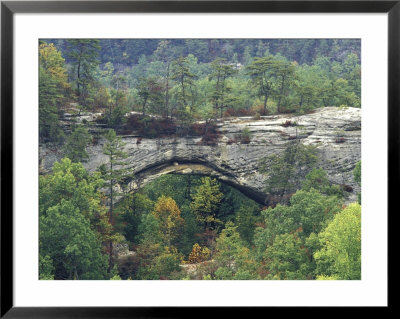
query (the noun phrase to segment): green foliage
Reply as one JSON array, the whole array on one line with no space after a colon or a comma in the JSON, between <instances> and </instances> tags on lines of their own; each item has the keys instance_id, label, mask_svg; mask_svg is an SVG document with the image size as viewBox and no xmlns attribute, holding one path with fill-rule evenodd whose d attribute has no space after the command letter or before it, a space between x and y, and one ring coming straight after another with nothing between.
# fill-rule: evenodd
<instances>
[{"instance_id":1,"label":"green foliage","mask_svg":"<svg viewBox=\"0 0 400 319\"><path fill-rule=\"evenodd\" d=\"M164 249L160 248L154 251L155 255L146 260L144 257L142 260L142 264L139 270L137 275L137 279L155 280L166 279L179 279L183 278L183 274L179 266L182 261L182 256L176 249L165 247ZM139 253L142 254L143 252L139 250ZM147 263L143 263L144 260Z\"/></svg>"},{"instance_id":2,"label":"green foliage","mask_svg":"<svg viewBox=\"0 0 400 319\"><path fill-rule=\"evenodd\" d=\"M111 128L105 135L106 141L103 147L103 153L108 156L109 162L109 167L104 176L105 180L109 182L110 190L110 197L111 203L113 200L113 187L117 182L122 182L124 178L127 174L127 170L122 168L128 163L123 160L127 158L127 153L123 150L126 143L122 142L122 138L116 135L116 132Z\"/></svg>"},{"instance_id":3,"label":"green foliage","mask_svg":"<svg viewBox=\"0 0 400 319\"><path fill-rule=\"evenodd\" d=\"M184 221L182 217L179 208L175 202L172 198L162 196L156 201L152 214L156 219L158 223L160 235L163 241L167 246L171 246L180 235L182 232Z\"/></svg>"},{"instance_id":4,"label":"green foliage","mask_svg":"<svg viewBox=\"0 0 400 319\"><path fill-rule=\"evenodd\" d=\"M272 93L277 102L277 111L280 112L282 111L281 105L283 104L287 106L291 103L288 103L288 97L290 89L293 84L293 80L294 80L293 76L295 72L296 64L288 62L285 58L277 55L274 57L278 59L276 60L274 67L274 77L275 75L277 85L274 88Z\"/></svg>"},{"instance_id":5,"label":"green foliage","mask_svg":"<svg viewBox=\"0 0 400 319\"><path fill-rule=\"evenodd\" d=\"M39 136L41 141L49 141L57 144L63 142L64 134L60 127L59 120L59 115L61 112L61 107L65 102L65 96L68 88L67 77L65 62L60 53L53 44L41 43L39 47Z\"/></svg>"},{"instance_id":6,"label":"green foliage","mask_svg":"<svg viewBox=\"0 0 400 319\"><path fill-rule=\"evenodd\" d=\"M114 276L109 279L111 280L122 280L120 276L117 274L118 275L114 275Z\"/></svg>"},{"instance_id":7,"label":"green foliage","mask_svg":"<svg viewBox=\"0 0 400 319\"><path fill-rule=\"evenodd\" d=\"M116 105L116 106L112 108L111 113L108 114L107 119L107 126L112 128L115 129L121 129L126 122L126 120L127 120L125 116L126 114L129 110L127 106L128 105L125 105L126 101L122 102L124 103L120 103Z\"/></svg>"},{"instance_id":8,"label":"green foliage","mask_svg":"<svg viewBox=\"0 0 400 319\"><path fill-rule=\"evenodd\" d=\"M123 161L127 156L127 153L122 148L126 145L122 141L121 137L117 136L114 130L110 129L105 135L106 141L103 146L103 153L108 156L109 162L109 168L104 173L103 177L105 180L109 190L108 196L109 202L109 210L108 217L110 224L115 224L114 205L115 197L121 195L114 189L117 184L121 184L126 176L127 178L128 171L123 168L127 163ZM109 239L108 247L109 259L109 266L108 271L110 272L113 266L113 245L121 241L122 239L119 233L115 232L115 228Z\"/></svg>"},{"instance_id":9,"label":"green foliage","mask_svg":"<svg viewBox=\"0 0 400 319\"><path fill-rule=\"evenodd\" d=\"M265 266L269 272L267 279L273 279L299 280L310 279L309 274L311 270L311 266L309 257L301 239L294 234L287 234L278 235L274 240L273 244L266 249L264 254Z\"/></svg>"},{"instance_id":10,"label":"green foliage","mask_svg":"<svg viewBox=\"0 0 400 319\"><path fill-rule=\"evenodd\" d=\"M242 239L246 241L248 244L252 244L253 240L254 232L256 227L256 223L260 218L256 215L259 211L257 205L251 206L241 206L239 210L236 212L235 219L235 224L237 225L237 229Z\"/></svg>"},{"instance_id":11,"label":"green foliage","mask_svg":"<svg viewBox=\"0 0 400 319\"><path fill-rule=\"evenodd\" d=\"M78 105L108 108L109 127L117 129L127 106L166 117L175 116L185 128L198 116L204 117L214 107L212 117L223 115L223 110L228 107L235 110L248 111L254 106L260 115L275 111L282 112L292 111L307 112L320 106L346 105L359 108L361 103L360 42L352 40L322 39L285 39L240 39L189 39L185 40L173 39L149 39L145 40L119 39L70 39L53 41L62 51L69 66L71 83L78 97Z\"/></svg>"},{"instance_id":12,"label":"green foliage","mask_svg":"<svg viewBox=\"0 0 400 319\"><path fill-rule=\"evenodd\" d=\"M239 136L240 143L245 144L249 144L250 142L251 136L252 134L247 126L241 131L241 132Z\"/></svg>"},{"instance_id":13,"label":"green foliage","mask_svg":"<svg viewBox=\"0 0 400 319\"><path fill-rule=\"evenodd\" d=\"M198 224L195 216L188 206L182 208L182 216L185 220L184 229L181 240L177 243L177 247L186 257L191 253L192 247L198 240L198 236L201 232L201 229Z\"/></svg>"},{"instance_id":14,"label":"green foliage","mask_svg":"<svg viewBox=\"0 0 400 319\"><path fill-rule=\"evenodd\" d=\"M46 214L41 216L39 221L40 235L40 255L50 257L54 264L54 279L106 279L107 259L102 253L101 243L98 239L95 232L91 229L89 221L83 216L78 207L74 206L73 202L68 200L62 199L60 203L47 209ZM44 276L50 275L45 272Z\"/></svg>"},{"instance_id":15,"label":"green foliage","mask_svg":"<svg viewBox=\"0 0 400 319\"><path fill-rule=\"evenodd\" d=\"M156 107L163 103L163 89L157 79L153 77L148 78L143 78L139 79L138 90L138 96L140 97L142 105L142 115L144 116L148 107L153 108L153 110L158 111ZM161 112L156 112L159 113Z\"/></svg>"},{"instance_id":16,"label":"green foliage","mask_svg":"<svg viewBox=\"0 0 400 319\"><path fill-rule=\"evenodd\" d=\"M267 115L268 113L267 107L268 99L272 93L276 84L276 74L278 63L271 55L263 57L257 57L253 60L251 64L247 65L247 73L250 77L253 83L258 89L258 96L262 97L264 98L263 111L263 115Z\"/></svg>"},{"instance_id":17,"label":"green foliage","mask_svg":"<svg viewBox=\"0 0 400 319\"><path fill-rule=\"evenodd\" d=\"M209 76L209 80L215 80L214 89L211 95L211 100L214 105L215 110L216 114L219 110L221 119L222 117L223 109L229 106L233 101L232 97L227 94L231 91L231 87L228 84L228 78L232 77L237 71L234 66L234 65L227 63L226 59L222 58L216 58L211 64L212 71Z\"/></svg>"},{"instance_id":18,"label":"green foliage","mask_svg":"<svg viewBox=\"0 0 400 319\"><path fill-rule=\"evenodd\" d=\"M299 142L295 142L290 145L279 155L274 154L262 160L260 167L260 170L268 176L266 192L271 195L270 200L271 204L274 204L274 195L278 196L280 201L282 201L283 195L293 192L300 187L301 179L317 164L317 157L315 147L303 144Z\"/></svg>"},{"instance_id":19,"label":"green foliage","mask_svg":"<svg viewBox=\"0 0 400 319\"><path fill-rule=\"evenodd\" d=\"M42 255L39 255L39 279L42 280L54 280L54 270L53 263L49 255L42 257Z\"/></svg>"},{"instance_id":20,"label":"green foliage","mask_svg":"<svg viewBox=\"0 0 400 319\"><path fill-rule=\"evenodd\" d=\"M187 113L185 108L189 107L189 114L193 112L194 104L189 102L193 96L191 88L193 85L196 74L192 73L190 69L188 57L181 56L173 61L171 65L171 79L176 81L178 84L175 94L177 105L175 112L175 114L178 118L184 122L187 120L185 116Z\"/></svg>"},{"instance_id":21,"label":"green foliage","mask_svg":"<svg viewBox=\"0 0 400 319\"><path fill-rule=\"evenodd\" d=\"M208 177L201 178L202 183L197 189L196 193L193 196L193 200L190 206L192 210L196 215L197 221L205 227L203 229L214 228L221 223L219 219L216 218L216 216L220 203L222 199L223 195L220 191L220 187L216 180Z\"/></svg>"},{"instance_id":22,"label":"green foliage","mask_svg":"<svg viewBox=\"0 0 400 319\"><path fill-rule=\"evenodd\" d=\"M98 57L99 51L101 48L99 44L99 40L91 39L68 39L66 42L66 49L65 54L72 66L72 76L79 104L85 107L88 106L93 99L93 91L92 89L95 84L95 78L94 73L99 63Z\"/></svg>"},{"instance_id":23,"label":"green foliage","mask_svg":"<svg viewBox=\"0 0 400 319\"><path fill-rule=\"evenodd\" d=\"M361 207L358 203L353 203L337 214L334 218L318 236L322 248L314 253L314 257L317 264L317 273L326 276L331 276L337 279L348 280L361 280Z\"/></svg>"},{"instance_id":24,"label":"green foliage","mask_svg":"<svg viewBox=\"0 0 400 319\"><path fill-rule=\"evenodd\" d=\"M245 276L249 279L258 279L257 277L256 270L257 266L255 262L251 257L250 250L246 247L246 243L242 240L236 226L232 223L228 222L217 239L216 254L215 252L214 258L218 266L218 268L215 274L216 278L225 280L232 279L239 279Z\"/></svg>"},{"instance_id":25,"label":"green foliage","mask_svg":"<svg viewBox=\"0 0 400 319\"><path fill-rule=\"evenodd\" d=\"M330 276L322 275L318 275L316 278L316 280L338 280L340 279L336 276Z\"/></svg>"},{"instance_id":26,"label":"green foliage","mask_svg":"<svg viewBox=\"0 0 400 319\"><path fill-rule=\"evenodd\" d=\"M244 280L261 279L316 279L324 280L358 278L357 244L334 231L350 232L339 222L332 226L339 214L343 191L339 186L330 184L326 172L321 169L313 169L317 163L315 148L301 144L295 135L288 137L295 140L283 152L264 159L259 170L266 174L266 187L269 208L259 216L259 207L236 190L208 177L166 175L134 195L128 195L125 187L133 178L126 166L125 142L115 133L132 134L135 130L141 137L180 136L202 136L202 144L217 144L218 134L214 119L218 116L257 116L278 112L294 112L305 113L322 106L361 107L360 41L331 39L172 39L168 40L70 39L41 42L39 49L39 134L41 142L62 143L65 138L58 119L67 105L103 112L101 124L114 129L107 132L103 150L109 161L91 175L78 163L88 159L86 148L92 138L83 125L75 126L65 142L64 151L69 158L55 164L52 174L40 177L40 236L39 279L180 279L184 278ZM123 241L122 233L135 253L118 259L119 267L114 266L114 245ZM180 265L184 259L200 264L195 274L182 274ZM235 139L243 144L250 143L250 130L246 127ZM355 182L361 183L361 162L354 169ZM344 216L351 231L356 233L354 219ZM345 252L332 249L330 245L336 241ZM206 119L206 125L192 124L198 119ZM140 111L142 115L125 115L132 110ZM103 187L107 188L106 195L100 192ZM114 203L125 195L119 205ZM103 205L109 199L108 209Z\"/></svg>"},{"instance_id":27,"label":"green foliage","mask_svg":"<svg viewBox=\"0 0 400 319\"><path fill-rule=\"evenodd\" d=\"M331 185L328 179L326 171L320 168L315 168L307 174L302 182L302 190L308 191L313 188L324 194L329 196L334 195L340 198L344 198L344 193L342 188L338 185Z\"/></svg>"},{"instance_id":28,"label":"green foliage","mask_svg":"<svg viewBox=\"0 0 400 319\"><path fill-rule=\"evenodd\" d=\"M116 212L121 212L119 215L121 232L128 241L133 242L138 242L138 236L139 232L138 227L140 224L142 216L148 214L152 211L154 204L146 195L138 193L127 195L116 207Z\"/></svg>"},{"instance_id":29,"label":"green foliage","mask_svg":"<svg viewBox=\"0 0 400 319\"><path fill-rule=\"evenodd\" d=\"M265 220L265 228L257 228L255 234L254 241L256 248L258 254L262 254L265 249L273 243L275 237L286 233L292 233L297 232L299 237L304 238L308 237L311 233L320 231L325 226L326 222L331 220L336 212L340 211L341 203L336 196L327 196L323 195L311 187L310 191L299 190L290 198L290 206L283 206L279 204L274 208L269 208L261 212Z\"/></svg>"},{"instance_id":30,"label":"green foliage","mask_svg":"<svg viewBox=\"0 0 400 319\"><path fill-rule=\"evenodd\" d=\"M73 163L68 158L64 158L59 162L55 162L53 166L52 174L39 177L39 214L44 216L50 207L55 206L60 203L62 199L72 202L79 210L86 217L94 224L103 224L105 212L104 206L102 206L102 195L98 190L104 185L104 181L100 178L100 174L96 173L89 175L81 163ZM107 228L104 224L103 228Z\"/></svg>"},{"instance_id":31,"label":"green foliage","mask_svg":"<svg viewBox=\"0 0 400 319\"><path fill-rule=\"evenodd\" d=\"M90 176L80 163L73 163L67 158L53 164L53 173L39 178L40 249L41 260L40 265L41 277L48 279L51 274L56 279L104 279L103 266L104 258L102 244L107 241L110 235L111 228L106 215L106 210L102 203L102 194L98 191L104 183L98 172ZM54 266L54 274L49 270Z\"/></svg>"},{"instance_id":32,"label":"green foliage","mask_svg":"<svg viewBox=\"0 0 400 319\"><path fill-rule=\"evenodd\" d=\"M86 148L91 141L92 141L92 137L86 128L82 124L74 127L71 134L67 138L66 143L64 147L64 152L66 157L70 159L74 162L81 162L86 161L89 157L86 151Z\"/></svg>"},{"instance_id":33,"label":"green foliage","mask_svg":"<svg viewBox=\"0 0 400 319\"><path fill-rule=\"evenodd\" d=\"M139 235L138 236L138 240L141 244L148 243L153 243L158 244L162 242L162 238L159 229L159 224L157 218L152 214L143 214L141 217L140 223L138 226L138 231Z\"/></svg>"},{"instance_id":34,"label":"green foliage","mask_svg":"<svg viewBox=\"0 0 400 319\"><path fill-rule=\"evenodd\" d=\"M305 64L298 67L296 70L294 81L294 89L296 98L298 102L299 112L305 113L321 105L321 98L320 94L322 89L322 84L326 80L327 74L317 65L309 65Z\"/></svg>"},{"instance_id":35,"label":"green foliage","mask_svg":"<svg viewBox=\"0 0 400 319\"><path fill-rule=\"evenodd\" d=\"M150 183L143 188L143 193L147 196L153 201L157 201L158 197L164 196L173 198L179 207L189 206L192 196L197 188L201 183L200 177L191 175L181 175L168 174L161 176L154 182Z\"/></svg>"}]
</instances>

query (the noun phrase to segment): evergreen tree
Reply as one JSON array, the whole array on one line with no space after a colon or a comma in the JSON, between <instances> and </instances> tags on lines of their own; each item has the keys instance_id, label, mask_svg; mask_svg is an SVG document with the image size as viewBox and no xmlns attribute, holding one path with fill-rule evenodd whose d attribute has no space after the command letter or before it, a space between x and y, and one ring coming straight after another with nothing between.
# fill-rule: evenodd
<instances>
[{"instance_id":1,"label":"evergreen tree","mask_svg":"<svg viewBox=\"0 0 400 319\"><path fill-rule=\"evenodd\" d=\"M277 65L275 61L272 56L260 57L262 58L256 57L252 63L247 66L247 74L251 77L253 84L258 87L258 94L264 98L263 111L263 115L267 115L267 107L268 99L273 92L275 75L275 69Z\"/></svg>"},{"instance_id":2,"label":"evergreen tree","mask_svg":"<svg viewBox=\"0 0 400 319\"><path fill-rule=\"evenodd\" d=\"M78 101L81 105L86 107L92 98L90 93L95 80L94 72L100 62L98 59L100 47L99 40L89 39L68 39L66 42L66 56L73 68L73 76L76 87L76 94L78 98Z\"/></svg>"},{"instance_id":3,"label":"evergreen tree","mask_svg":"<svg viewBox=\"0 0 400 319\"><path fill-rule=\"evenodd\" d=\"M295 64L289 62L284 59L278 59L275 64L274 69L275 76L276 80L276 84L274 92L274 95L277 101L277 109L278 113L282 112L281 106L283 101L285 100L289 93L289 88L292 84L294 79L293 76L295 72Z\"/></svg>"},{"instance_id":4,"label":"evergreen tree","mask_svg":"<svg viewBox=\"0 0 400 319\"><path fill-rule=\"evenodd\" d=\"M108 195L109 203L109 222L113 225L115 224L114 217L114 207L115 197L122 195L116 191L117 185L123 182L124 178L128 177L128 171L122 167L128 164L122 160L127 159L127 153L123 149L125 145L122 141L121 137L117 136L114 130L110 129L105 136L106 141L103 147L103 153L108 156L109 164L108 170L106 169L104 177L108 186L109 191ZM108 271L110 272L113 267L113 241L116 242L121 239L118 233L114 233L114 236L111 236L109 242L109 267Z\"/></svg>"},{"instance_id":5,"label":"evergreen tree","mask_svg":"<svg viewBox=\"0 0 400 319\"><path fill-rule=\"evenodd\" d=\"M86 151L86 148L91 141L92 141L92 137L86 128L82 125L78 125L73 128L72 133L68 137L65 144L64 149L65 156L66 156L74 162L81 162L86 161L89 157Z\"/></svg>"},{"instance_id":6,"label":"evergreen tree","mask_svg":"<svg viewBox=\"0 0 400 319\"><path fill-rule=\"evenodd\" d=\"M205 177L201 179L202 183L197 189L196 194L194 194L192 203L190 205L191 208L196 215L198 222L203 225L204 229L215 228L217 224L221 224L221 221L216 217L220 203L224 195L220 191L220 187L216 180L208 177Z\"/></svg>"},{"instance_id":7,"label":"evergreen tree","mask_svg":"<svg viewBox=\"0 0 400 319\"><path fill-rule=\"evenodd\" d=\"M304 175L308 173L317 163L317 157L315 151L315 147L303 144L299 142L294 142L287 147L280 155L274 154L266 158L261 161L261 171L269 176L267 183L266 191L269 195L269 200L270 204L274 204L276 200L273 197L278 196L280 202L282 201L285 194L289 194L300 188L300 182Z\"/></svg>"},{"instance_id":8,"label":"evergreen tree","mask_svg":"<svg viewBox=\"0 0 400 319\"><path fill-rule=\"evenodd\" d=\"M178 90L177 100L179 104L178 112L178 116L182 116L185 111L188 105L191 109L193 106L188 103L190 99L190 86L194 85L195 74L191 72L189 66L187 57L182 57L182 56L172 62L172 70L171 79L175 80L178 84L179 89Z\"/></svg>"},{"instance_id":9,"label":"evergreen tree","mask_svg":"<svg viewBox=\"0 0 400 319\"><path fill-rule=\"evenodd\" d=\"M231 91L231 87L227 85L227 79L233 76L237 71L233 65L227 63L225 59L221 58L216 58L211 64L212 72L209 76L209 80L215 79L215 87L212 93L212 100L216 112L220 112L221 119L223 114L223 109L229 106L233 99L226 94Z\"/></svg>"},{"instance_id":10,"label":"evergreen tree","mask_svg":"<svg viewBox=\"0 0 400 319\"><path fill-rule=\"evenodd\" d=\"M169 100L170 82L169 82L171 74L171 67L172 55L173 53L170 45L170 41L164 40L159 43L157 48L154 53L154 56L162 61L164 66L163 83L164 81L164 108L162 114L166 117L168 117L169 111Z\"/></svg>"}]
</instances>

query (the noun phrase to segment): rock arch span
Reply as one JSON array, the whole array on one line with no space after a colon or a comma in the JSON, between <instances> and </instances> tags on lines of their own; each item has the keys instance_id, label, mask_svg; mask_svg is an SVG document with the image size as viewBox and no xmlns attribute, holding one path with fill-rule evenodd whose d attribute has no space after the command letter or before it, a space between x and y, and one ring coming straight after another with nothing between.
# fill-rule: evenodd
<instances>
[{"instance_id":1,"label":"rock arch span","mask_svg":"<svg viewBox=\"0 0 400 319\"><path fill-rule=\"evenodd\" d=\"M245 194L259 202L263 202L266 196L264 192L267 177L259 172L260 160L268 155L281 153L295 139L306 145L315 145L318 153L319 161L318 166L326 170L330 179L333 183L350 185L355 191L350 195L349 201L355 201L359 186L354 182L352 172L356 164L361 158L361 109L355 108L344 108L329 107L319 109L309 114L297 116L287 114L268 116L256 120L249 117L243 118L224 119L218 123L220 137L216 145L202 145L200 137L174 137L155 139L142 138L138 145L138 135L127 135L122 137L126 143L125 150L128 154L128 168L132 169L136 178L130 185L133 191L160 176L167 173L184 174L197 174L213 176L226 183L237 188ZM97 144L88 147L89 159L84 165L89 171L94 171L102 164L106 164L109 159L101 152L105 140L100 140ZM40 169L42 173L48 172L55 161L63 158L60 150L52 150L45 145L39 145ZM234 141L245 127L251 132L250 144L243 144ZM91 129L95 134L102 130L93 124ZM292 125L285 125L289 121Z\"/></svg>"},{"instance_id":2,"label":"rock arch span","mask_svg":"<svg viewBox=\"0 0 400 319\"><path fill-rule=\"evenodd\" d=\"M179 160L173 160L173 161L161 164L157 166L152 166L136 173L134 180L129 181L128 189L133 192L134 192L155 180L161 176L168 174L186 175L190 174L194 175L207 176L218 179L219 181L235 188L240 191L245 195L254 200L260 204L265 204L266 194L262 191L249 185L244 185L237 181L234 175L230 174L230 173L211 166L207 163L178 161Z\"/></svg>"}]
</instances>

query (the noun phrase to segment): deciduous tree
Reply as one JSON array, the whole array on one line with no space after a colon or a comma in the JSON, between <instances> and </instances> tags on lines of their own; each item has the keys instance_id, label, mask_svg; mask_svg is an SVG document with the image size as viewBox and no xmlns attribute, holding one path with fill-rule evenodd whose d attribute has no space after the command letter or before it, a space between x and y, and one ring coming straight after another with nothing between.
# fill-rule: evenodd
<instances>
[{"instance_id":1,"label":"deciduous tree","mask_svg":"<svg viewBox=\"0 0 400 319\"><path fill-rule=\"evenodd\" d=\"M167 246L171 246L171 243L182 233L184 221L181 215L179 208L173 199L169 197L161 196L157 201L154 208L152 215L157 219L161 236L165 242Z\"/></svg>"},{"instance_id":2,"label":"deciduous tree","mask_svg":"<svg viewBox=\"0 0 400 319\"><path fill-rule=\"evenodd\" d=\"M65 96L69 85L67 81L67 74L65 65L65 61L61 54L53 44L49 44L42 42L39 47L39 136L42 141L49 141L57 143L63 142L64 134L59 124L59 115L61 112L61 108L65 102Z\"/></svg>"},{"instance_id":3,"label":"deciduous tree","mask_svg":"<svg viewBox=\"0 0 400 319\"><path fill-rule=\"evenodd\" d=\"M361 206L357 203L353 203L337 214L334 218L322 232L318 236L322 248L314 253L314 257L317 263L317 273L321 275L334 276L338 279L347 280L361 280Z\"/></svg>"}]
</instances>

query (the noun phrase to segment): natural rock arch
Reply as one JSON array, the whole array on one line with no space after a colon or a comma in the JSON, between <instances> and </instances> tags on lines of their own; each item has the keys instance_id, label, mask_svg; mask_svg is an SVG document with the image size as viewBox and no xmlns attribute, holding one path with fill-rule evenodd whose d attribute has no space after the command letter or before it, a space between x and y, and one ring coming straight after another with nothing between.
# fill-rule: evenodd
<instances>
[{"instance_id":1,"label":"natural rock arch","mask_svg":"<svg viewBox=\"0 0 400 319\"><path fill-rule=\"evenodd\" d=\"M289 144L295 140L306 145L315 145L319 159L318 167L325 169L328 173L329 178L333 183L350 185L354 192L350 194L348 201L356 201L356 192L360 192L360 187L354 181L352 172L356 164L361 158L361 108L348 108L326 107L305 115L295 116L290 114L267 116L260 119L244 118L225 119L218 122L218 128L220 136L216 145L202 145L200 137L172 137L155 139L143 138L136 135L127 135L122 137L126 143L125 150L128 154L129 166L137 179L130 184L133 190L163 174L170 173L191 173L213 176L230 185L237 188L251 198L263 203L266 196L264 192L267 177L259 171L260 160L271 154L278 154L284 151ZM97 144L88 147L89 159L84 165L89 171L95 171L101 164L106 164L108 160L102 151L104 139L100 139ZM62 158L61 150L53 149L41 144L39 157L41 165L40 169L42 173L48 172L55 161ZM251 133L250 143L242 144L237 138L245 127ZM98 128L93 125L91 131L99 133L105 129Z\"/></svg>"},{"instance_id":2,"label":"natural rock arch","mask_svg":"<svg viewBox=\"0 0 400 319\"><path fill-rule=\"evenodd\" d=\"M260 190L249 185L244 185L237 181L234 175L227 172L211 166L207 163L193 162L179 162L175 160L170 162L164 163L157 166L152 166L136 173L133 180L129 181L127 186L128 192L135 192L155 180L161 176L168 174L186 175L189 174L195 175L208 176L216 179L223 183L233 187L260 204L265 204L267 194Z\"/></svg>"}]
</instances>

